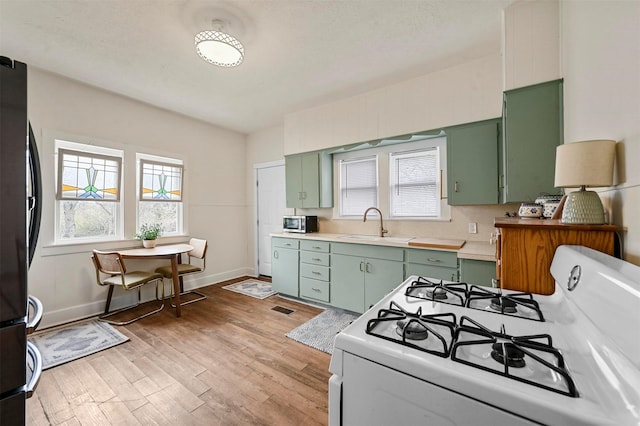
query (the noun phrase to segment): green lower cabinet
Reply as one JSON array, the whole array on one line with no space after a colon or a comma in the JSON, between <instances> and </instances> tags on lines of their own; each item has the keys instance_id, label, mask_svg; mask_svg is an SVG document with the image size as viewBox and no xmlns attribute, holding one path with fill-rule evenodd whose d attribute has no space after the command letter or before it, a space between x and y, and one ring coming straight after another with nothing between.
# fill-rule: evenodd
<instances>
[{"instance_id":1,"label":"green lower cabinet","mask_svg":"<svg viewBox=\"0 0 640 426\"><path fill-rule=\"evenodd\" d=\"M364 267L362 258L342 255L332 254L331 300L331 305L355 312L364 312Z\"/></svg>"},{"instance_id":2,"label":"green lower cabinet","mask_svg":"<svg viewBox=\"0 0 640 426\"><path fill-rule=\"evenodd\" d=\"M292 249L280 247L274 247L272 244L272 286L274 290L280 293L296 297L300 296L299 295L298 283L299 279L299 251L296 249Z\"/></svg>"},{"instance_id":3,"label":"green lower cabinet","mask_svg":"<svg viewBox=\"0 0 640 426\"><path fill-rule=\"evenodd\" d=\"M493 286L492 281L496 276L496 263L491 261L485 261L469 259L460 259L460 281L472 284L491 287Z\"/></svg>"},{"instance_id":4,"label":"green lower cabinet","mask_svg":"<svg viewBox=\"0 0 640 426\"><path fill-rule=\"evenodd\" d=\"M361 313L369 308L402 282L403 272L403 266L402 262L379 259L374 259L332 254L331 305L344 309Z\"/></svg>"},{"instance_id":5,"label":"green lower cabinet","mask_svg":"<svg viewBox=\"0 0 640 426\"><path fill-rule=\"evenodd\" d=\"M405 274L407 278L412 275L416 275L421 277L452 281L458 281L458 272L457 268L444 267L418 264L414 264L408 263L406 266L406 270Z\"/></svg>"},{"instance_id":6,"label":"green lower cabinet","mask_svg":"<svg viewBox=\"0 0 640 426\"><path fill-rule=\"evenodd\" d=\"M402 283L403 279L403 264L400 262L377 259L364 259L365 263L365 283L364 306L365 310L369 309L372 305L376 303L392 290Z\"/></svg>"},{"instance_id":7,"label":"green lower cabinet","mask_svg":"<svg viewBox=\"0 0 640 426\"><path fill-rule=\"evenodd\" d=\"M412 275L416 275L427 278L452 281L458 281L458 262L457 253L452 251L428 250L424 249L405 249L406 264L405 271L405 279Z\"/></svg>"}]
</instances>

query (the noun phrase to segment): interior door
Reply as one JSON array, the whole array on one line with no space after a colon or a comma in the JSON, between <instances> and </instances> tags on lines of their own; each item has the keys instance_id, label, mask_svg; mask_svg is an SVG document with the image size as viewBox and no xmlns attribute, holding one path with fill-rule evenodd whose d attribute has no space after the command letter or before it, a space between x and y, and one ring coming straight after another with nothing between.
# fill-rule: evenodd
<instances>
[{"instance_id":1,"label":"interior door","mask_svg":"<svg viewBox=\"0 0 640 426\"><path fill-rule=\"evenodd\" d=\"M258 264L258 272L260 275L271 276L271 241L270 234L276 232L282 232L282 218L286 211L285 178L285 169L284 165L261 168L257 168L257 214L258 220L257 224Z\"/></svg>"}]
</instances>

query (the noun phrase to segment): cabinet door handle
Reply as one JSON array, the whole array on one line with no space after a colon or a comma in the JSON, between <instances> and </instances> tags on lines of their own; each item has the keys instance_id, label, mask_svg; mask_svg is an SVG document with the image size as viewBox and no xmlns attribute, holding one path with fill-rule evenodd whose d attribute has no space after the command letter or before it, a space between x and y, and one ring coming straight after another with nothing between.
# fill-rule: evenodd
<instances>
[{"instance_id":1,"label":"cabinet door handle","mask_svg":"<svg viewBox=\"0 0 640 426\"><path fill-rule=\"evenodd\" d=\"M312 271L312 274L317 275L321 275L321 273L317 271Z\"/></svg>"},{"instance_id":2,"label":"cabinet door handle","mask_svg":"<svg viewBox=\"0 0 640 426\"><path fill-rule=\"evenodd\" d=\"M317 288L313 288L312 286L312 290L318 293L322 292L321 291L321 290Z\"/></svg>"},{"instance_id":3,"label":"cabinet door handle","mask_svg":"<svg viewBox=\"0 0 640 426\"><path fill-rule=\"evenodd\" d=\"M457 274L453 273L452 273L451 277L451 281L457 281L456 277L454 276Z\"/></svg>"},{"instance_id":4,"label":"cabinet door handle","mask_svg":"<svg viewBox=\"0 0 640 426\"><path fill-rule=\"evenodd\" d=\"M454 192L459 192L459 182L457 181L455 181L454 186Z\"/></svg>"},{"instance_id":5,"label":"cabinet door handle","mask_svg":"<svg viewBox=\"0 0 640 426\"><path fill-rule=\"evenodd\" d=\"M291 247L291 243L285 243L284 245L289 247L290 245Z\"/></svg>"},{"instance_id":6,"label":"cabinet door handle","mask_svg":"<svg viewBox=\"0 0 640 426\"><path fill-rule=\"evenodd\" d=\"M360 263L360 271L363 272L364 272L364 263L362 260Z\"/></svg>"},{"instance_id":7,"label":"cabinet door handle","mask_svg":"<svg viewBox=\"0 0 640 426\"><path fill-rule=\"evenodd\" d=\"M307 196L307 194L304 190L301 194L302 194L302 198L300 199L305 200L306 200Z\"/></svg>"},{"instance_id":8,"label":"cabinet door handle","mask_svg":"<svg viewBox=\"0 0 640 426\"><path fill-rule=\"evenodd\" d=\"M366 265L365 270L367 273L371 273L370 266L371 266L370 263L367 262Z\"/></svg>"},{"instance_id":9,"label":"cabinet door handle","mask_svg":"<svg viewBox=\"0 0 640 426\"><path fill-rule=\"evenodd\" d=\"M442 261L440 259L432 258L428 258L426 259L428 262L439 263Z\"/></svg>"},{"instance_id":10,"label":"cabinet door handle","mask_svg":"<svg viewBox=\"0 0 640 426\"><path fill-rule=\"evenodd\" d=\"M320 250L322 248L319 246L313 246L312 249L316 250Z\"/></svg>"},{"instance_id":11,"label":"cabinet door handle","mask_svg":"<svg viewBox=\"0 0 640 426\"><path fill-rule=\"evenodd\" d=\"M274 255L273 255L275 259L278 259L279 257L279 255L276 249L274 252Z\"/></svg>"},{"instance_id":12,"label":"cabinet door handle","mask_svg":"<svg viewBox=\"0 0 640 426\"><path fill-rule=\"evenodd\" d=\"M302 192L298 192L298 200L302 200L303 199L302 196Z\"/></svg>"},{"instance_id":13,"label":"cabinet door handle","mask_svg":"<svg viewBox=\"0 0 640 426\"><path fill-rule=\"evenodd\" d=\"M319 258L312 258L312 261L320 262L322 260Z\"/></svg>"}]
</instances>

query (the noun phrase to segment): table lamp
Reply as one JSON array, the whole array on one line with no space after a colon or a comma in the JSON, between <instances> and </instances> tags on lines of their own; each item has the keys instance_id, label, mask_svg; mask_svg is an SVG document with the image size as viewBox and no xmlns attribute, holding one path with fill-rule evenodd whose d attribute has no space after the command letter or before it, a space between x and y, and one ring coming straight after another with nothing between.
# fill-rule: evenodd
<instances>
[{"instance_id":1,"label":"table lamp","mask_svg":"<svg viewBox=\"0 0 640 426\"><path fill-rule=\"evenodd\" d=\"M556 152L555 179L555 187L570 188L580 188L580 190L568 194L562 212L562 223L579 224L605 224L605 219L604 209L599 195L593 191L586 191L585 187L604 187L613 185L613 170L615 158L615 149L616 141L610 140L591 140L558 145Z\"/></svg>"}]
</instances>

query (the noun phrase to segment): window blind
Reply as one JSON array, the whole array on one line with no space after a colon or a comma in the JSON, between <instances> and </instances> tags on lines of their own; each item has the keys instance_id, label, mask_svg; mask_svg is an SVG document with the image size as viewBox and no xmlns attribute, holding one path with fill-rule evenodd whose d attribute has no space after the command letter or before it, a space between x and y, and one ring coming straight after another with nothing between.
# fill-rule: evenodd
<instances>
[{"instance_id":1,"label":"window blind","mask_svg":"<svg viewBox=\"0 0 640 426\"><path fill-rule=\"evenodd\" d=\"M390 196L391 216L400 217L437 217L440 213L439 186L439 156L438 147L427 150L402 153L390 153L390 182L391 192Z\"/></svg>"},{"instance_id":2,"label":"window blind","mask_svg":"<svg viewBox=\"0 0 640 426\"><path fill-rule=\"evenodd\" d=\"M361 216L368 207L377 206L378 202L377 156L369 156L360 158L340 161L340 197L341 195L340 212L341 216Z\"/></svg>"}]
</instances>

